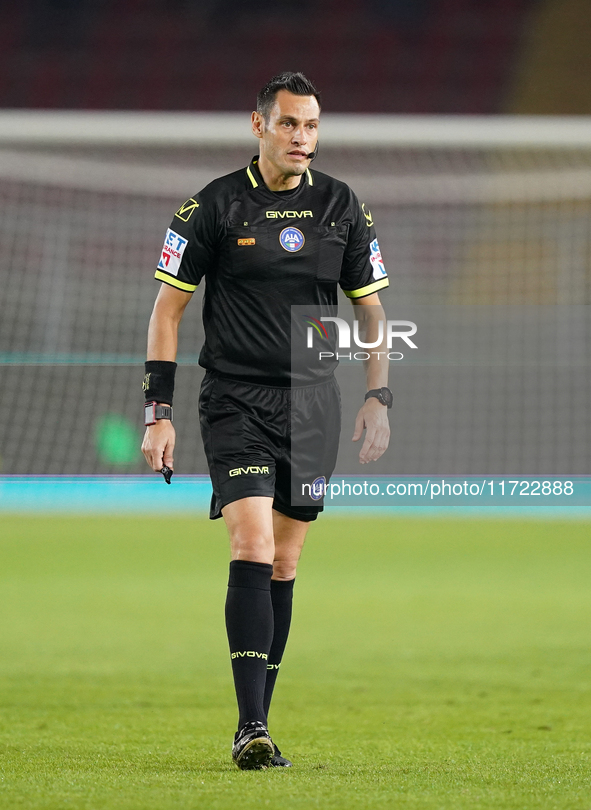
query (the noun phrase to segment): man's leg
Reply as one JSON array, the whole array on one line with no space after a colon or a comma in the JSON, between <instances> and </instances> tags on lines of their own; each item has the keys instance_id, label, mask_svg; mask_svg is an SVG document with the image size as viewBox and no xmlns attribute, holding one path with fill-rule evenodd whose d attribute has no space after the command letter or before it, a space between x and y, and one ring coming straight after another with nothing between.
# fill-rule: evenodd
<instances>
[{"instance_id":1,"label":"man's leg","mask_svg":"<svg viewBox=\"0 0 591 810\"><path fill-rule=\"evenodd\" d=\"M240 718L233 753L239 767L256 767L269 762L260 733L260 724L267 725L267 714L278 669L286 643L291 616L291 595L297 564L308 527L308 522L291 519L271 509L272 499L264 497L249 497L228 504L222 511L230 535L231 551L230 575L226 608L226 622L232 660L232 665ZM275 746L272 765L290 766L290 762L282 758ZM270 659L277 665L271 669L267 669Z\"/></svg>"},{"instance_id":2,"label":"man's leg","mask_svg":"<svg viewBox=\"0 0 591 810\"><path fill-rule=\"evenodd\" d=\"M266 725L266 714L264 706L264 695L268 657L273 637L273 610L270 591L274 551L272 497L247 497L231 503L223 508L222 513L230 535L231 553L230 572L226 605L226 622L239 714L239 730L248 722L257 721Z\"/></svg>"},{"instance_id":3,"label":"man's leg","mask_svg":"<svg viewBox=\"0 0 591 810\"><path fill-rule=\"evenodd\" d=\"M293 588L296 574L297 565L309 526L308 522L293 519L273 509L273 529L275 546L271 587L271 596L274 620L273 639L268 658L264 699L264 710L268 714L275 684L286 645L290 627L292 611Z\"/></svg>"},{"instance_id":4,"label":"man's leg","mask_svg":"<svg viewBox=\"0 0 591 810\"><path fill-rule=\"evenodd\" d=\"M257 720L265 723L278 670L286 644L290 626L293 583L309 523L293 519L271 509L272 499L265 497L248 497L229 504L221 510L230 535L231 553L230 576L226 606L226 622L239 709L239 727L248 721Z\"/></svg>"}]
</instances>

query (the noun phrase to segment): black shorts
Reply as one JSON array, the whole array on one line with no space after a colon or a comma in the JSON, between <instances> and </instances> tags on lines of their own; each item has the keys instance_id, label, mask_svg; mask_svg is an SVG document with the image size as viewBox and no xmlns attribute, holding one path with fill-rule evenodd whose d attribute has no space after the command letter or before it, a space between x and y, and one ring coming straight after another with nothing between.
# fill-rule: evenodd
<instances>
[{"instance_id":1,"label":"black shorts","mask_svg":"<svg viewBox=\"0 0 591 810\"><path fill-rule=\"evenodd\" d=\"M334 377L309 386L287 388L253 384L207 372L202 384L199 402L200 425L213 488L210 518L219 518L223 507L239 499L254 496L272 497L274 509L290 517L304 521L314 521L323 507L325 488L335 467L340 431L341 414L339 387Z\"/></svg>"}]
</instances>

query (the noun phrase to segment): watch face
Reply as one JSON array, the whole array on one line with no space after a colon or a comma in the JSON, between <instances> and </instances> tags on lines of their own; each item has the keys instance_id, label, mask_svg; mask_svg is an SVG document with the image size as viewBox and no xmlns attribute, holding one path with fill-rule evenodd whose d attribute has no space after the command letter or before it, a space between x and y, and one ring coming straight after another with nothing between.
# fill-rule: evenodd
<instances>
[{"instance_id":1,"label":"watch face","mask_svg":"<svg viewBox=\"0 0 591 810\"><path fill-rule=\"evenodd\" d=\"M383 387L380 392L380 401L389 408L393 405L393 395L391 390L387 387Z\"/></svg>"},{"instance_id":2,"label":"watch face","mask_svg":"<svg viewBox=\"0 0 591 810\"><path fill-rule=\"evenodd\" d=\"M155 417L155 407L156 407L155 403L150 403L145 406L145 419L144 421L145 425L149 425L154 424L156 420Z\"/></svg>"}]
</instances>

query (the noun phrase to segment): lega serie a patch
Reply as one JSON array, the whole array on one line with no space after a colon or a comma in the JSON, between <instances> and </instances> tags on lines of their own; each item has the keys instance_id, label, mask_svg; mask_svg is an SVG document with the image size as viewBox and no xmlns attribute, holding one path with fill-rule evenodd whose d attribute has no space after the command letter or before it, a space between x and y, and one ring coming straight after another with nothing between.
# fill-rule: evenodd
<instances>
[{"instance_id":1,"label":"lega serie a patch","mask_svg":"<svg viewBox=\"0 0 591 810\"><path fill-rule=\"evenodd\" d=\"M386 270L382 258L377 238L370 243L370 260L373 270L372 274L374 279L380 279L386 276Z\"/></svg>"},{"instance_id":2,"label":"lega serie a patch","mask_svg":"<svg viewBox=\"0 0 591 810\"><path fill-rule=\"evenodd\" d=\"M183 254L189 240L184 238L169 228L167 230L161 255L160 260L157 266L159 270L162 270L173 276L177 276L180 266Z\"/></svg>"}]
</instances>

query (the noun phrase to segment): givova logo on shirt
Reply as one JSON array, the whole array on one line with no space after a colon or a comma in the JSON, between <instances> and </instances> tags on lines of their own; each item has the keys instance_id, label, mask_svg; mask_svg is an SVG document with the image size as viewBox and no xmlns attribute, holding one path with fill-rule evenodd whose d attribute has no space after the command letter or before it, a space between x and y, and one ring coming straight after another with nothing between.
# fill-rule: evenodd
<instances>
[{"instance_id":1,"label":"givova logo on shirt","mask_svg":"<svg viewBox=\"0 0 591 810\"><path fill-rule=\"evenodd\" d=\"M167 230L161 255L158 265L158 269L163 270L172 275L177 276L180 266L183 254L189 240L184 238L169 228Z\"/></svg>"}]
</instances>

